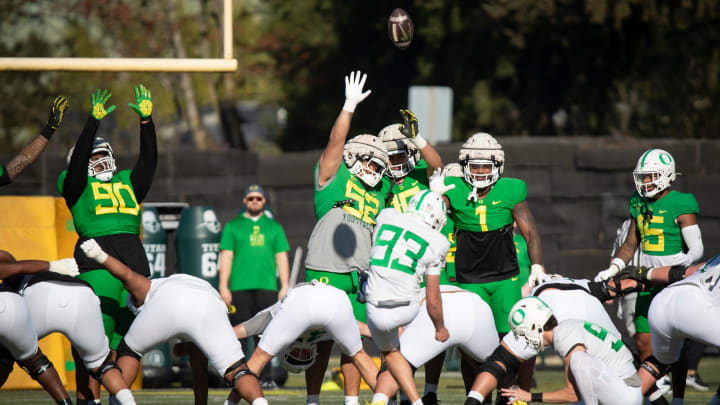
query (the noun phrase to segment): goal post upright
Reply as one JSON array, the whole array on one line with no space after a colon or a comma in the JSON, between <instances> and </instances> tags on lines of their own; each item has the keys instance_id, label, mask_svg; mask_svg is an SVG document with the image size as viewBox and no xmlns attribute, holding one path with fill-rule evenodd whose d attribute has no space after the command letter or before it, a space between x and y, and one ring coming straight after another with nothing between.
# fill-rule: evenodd
<instances>
[{"instance_id":1,"label":"goal post upright","mask_svg":"<svg viewBox=\"0 0 720 405\"><path fill-rule=\"evenodd\" d=\"M238 63L233 57L232 26L232 0L223 0L223 58L208 59L204 58L76 58L30 57L0 57L0 71L71 71L144 72L236 72Z\"/></svg>"}]
</instances>

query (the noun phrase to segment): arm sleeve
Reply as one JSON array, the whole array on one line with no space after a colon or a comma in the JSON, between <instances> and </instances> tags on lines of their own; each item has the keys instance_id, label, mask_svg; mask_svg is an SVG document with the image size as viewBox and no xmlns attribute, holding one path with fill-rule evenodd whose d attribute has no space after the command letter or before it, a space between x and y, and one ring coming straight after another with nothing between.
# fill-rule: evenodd
<instances>
[{"instance_id":1,"label":"arm sleeve","mask_svg":"<svg viewBox=\"0 0 720 405\"><path fill-rule=\"evenodd\" d=\"M275 304L266 308L258 313L250 319L242 323L245 328L248 337L257 335L262 334L265 329L270 322L273 318L273 312L280 303Z\"/></svg>"},{"instance_id":2,"label":"arm sleeve","mask_svg":"<svg viewBox=\"0 0 720 405\"><path fill-rule=\"evenodd\" d=\"M687 264L697 263L702 257L704 252L704 248L699 225L695 224L693 225L687 226L681 229L682 237L688 249L686 254L689 258L691 262Z\"/></svg>"},{"instance_id":3,"label":"arm sleeve","mask_svg":"<svg viewBox=\"0 0 720 405\"><path fill-rule=\"evenodd\" d=\"M76 143L68 166L67 174L63 182L62 193L68 207L72 208L80 197L87 183L88 175L88 163L91 156L93 142L97 131L101 122L90 115Z\"/></svg>"},{"instance_id":4,"label":"arm sleeve","mask_svg":"<svg viewBox=\"0 0 720 405\"><path fill-rule=\"evenodd\" d=\"M140 150L137 162L130 175L130 179L138 202L142 202L149 192L157 166L157 141L155 128L151 117L148 117L149 122L140 125Z\"/></svg>"}]
</instances>

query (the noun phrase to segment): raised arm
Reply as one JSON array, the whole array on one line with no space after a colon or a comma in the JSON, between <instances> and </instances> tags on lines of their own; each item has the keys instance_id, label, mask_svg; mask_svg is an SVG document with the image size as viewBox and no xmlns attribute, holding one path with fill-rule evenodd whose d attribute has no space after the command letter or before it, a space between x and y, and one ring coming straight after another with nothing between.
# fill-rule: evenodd
<instances>
[{"instance_id":1,"label":"raised arm","mask_svg":"<svg viewBox=\"0 0 720 405\"><path fill-rule=\"evenodd\" d=\"M140 275L115 258L107 254L98 244L94 239L89 239L80 245L86 256L96 261L104 266L112 275L120 280L125 288L133 298L134 304L138 307L144 304L144 300L150 288L151 283L149 279Z\"/></svg>"},{"instance_id":2,"label":"raised arm","mask_svg":"<svg viewBox=\"0 0 720 405\"><path fill-rule=\"evenodd\" d=\"M400 113L403 119L403 124L400 129L403 134L411 141L420 152L422 157L427 164L427 173L428 179L435 171L435 170L443 167L442 159L433 146L429 144L419 132L418 120L414 113L407 109L401 109Z\"/></svg>"},{"instance_id":3,"label":"raised arm","mask_svg":"<svg viewBox=\"0 0 720 405\"><path fill-rule=\"evenodd\" d=\"M65 111L69 105L66 97L58 96L53 102L47 124L41 131L40 135L36 136L33 140L22 148L19 154L12 158L6 166L0 168L0 186L8 184L15 180L17 176L36 160L39 155L45 148L55 131L61 124Z\"/></svg>"},{"instance_id":4,"label":"raised arm","mask_svg":"<svg viewBox=\"0 0 720 405\"><path fill-rule=\"evenodd\" d=\"M348 134L353 114L357 105L370 95L372 90L362 91L368 75L358 72L351 72L349 76L345 76L345 103L331 130L329 141L320 158L318 170L318 185L322 186L334 176L342 163L343 148Z\"/></svg>"},{"instance_id":5,"label":"raised arm","mask_svg":"<svg viewBox=\"0 0 720 405\"><path fill-rule=\"evenodd\" d=\"M143 201L150 189L157 167L157 141L155 128L151 116L153 105L150 91L141 84L134 88L134 92L136 100L136 104L127 104L140 116L140 149L137 162L131 173L130 177L137 200L139 202Z\"/></svg>"}]
</instances>

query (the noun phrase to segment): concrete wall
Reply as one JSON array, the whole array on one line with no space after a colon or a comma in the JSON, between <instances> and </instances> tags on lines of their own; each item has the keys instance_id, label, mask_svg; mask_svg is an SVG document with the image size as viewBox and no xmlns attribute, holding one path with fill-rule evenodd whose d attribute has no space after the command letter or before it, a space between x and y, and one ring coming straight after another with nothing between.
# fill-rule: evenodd
<instances>
[{"instance_id":1,"label":"concrete wall","mask_svg":"<svg viewBox=\"0 0 720 405\"><path fill-rule=\"evenodd\" d=\"M692 193L697 197L701 212L699 218L707 257L720 252L720 196L720 158L720 140L647 140L580 137L499 137L506 152L506 169L503 176L521 178L528 183L528 200L542 236L544 261L548 271L579 277L589 277L607 266L616 228L627 213L627 202L634 189L631 172L637 159L643 151L651 147L665 148L675 157L680 176L673 188L677 190ZM315 164L320 155L320 150L272 156L262 156L240 151L199 152L188 149L161 151L157 175L147 201L183 201L195 205L211 205L215 208L221 221L228 221L236 215L241 205L243 188L253 182L259 182L266 190L277 218L284 226L292 247L305 244L315 222L313 207L312 177ZM1 195L56 195L55 181L64 164L63 157L44 155L12 185L0 189ZM445 162L456 161L459 143L437 147ZM136 157L120 155L119 168L131 168ZM7 162L11 156L5 153L0 155L0 162Z\"/></svg>"}]
</instances>

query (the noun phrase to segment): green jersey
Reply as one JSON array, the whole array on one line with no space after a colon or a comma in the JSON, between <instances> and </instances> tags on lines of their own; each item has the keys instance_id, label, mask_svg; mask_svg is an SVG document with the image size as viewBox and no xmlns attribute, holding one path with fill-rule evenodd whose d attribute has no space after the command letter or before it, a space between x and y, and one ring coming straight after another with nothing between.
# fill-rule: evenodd
<instances>
[{"instance_id":1,"label":"green jersey","mask_svg":"<svg viewBox=\"0 0 720 405\"><path fill-rule=\"evenodd\" d=\"M219 248L233 252L233 258L229 281L229 291L254 290L277 290L275 254L289 251L289 245L282 225L262 214L256 221L241 214L227 224L223 230Z\"/></svg>"},{"instance_id":2,"label":"green jersey","mask_svg":"<svg viewBox=\"0 0 720 405\"><path fill-rule=\"evenodd\" d=\"M468 194L472 191L472 187L461 177L446 177L444 183L448 185L454 184L455 188L446 192L450 205L452 219L457 229L479 232L484 232L497 230L512 224L514 220L512 212L515 205L525 200L527 196L527 187L523 180L511 178L500 178L493 186L485 197L476 201L468 200Z\"/></svg>"},{"instance_id":3,"label":"green jersey","mask_svg":"<svg viewBox=\"0 0 720 405\"><path fill-rule=\"evenodd\" d=\"M529 278L531 263L528 253L527 244L523 236L517 233L513 233L513 240L515 245L518 264L519 270L519 274L520 284L522 285L526 284Z\"/></svg>"},{"instance_id":4,"label":"green jersey","mask_svg":"<svg viewBox=\"0 0 720 405\"><path fill-rule=\"evenodd\" d=\"M655 256L664 256L676 254L683 251L683 243L680 226L676 222L677 217L684 214L697 214L699 210L698 203L692 194L679 192L672 190L669 193L656 201L645 200L635 192L631 198L629 204L630 213L636 221L636 225L640 235L642 253Z\"/></svg>"},{"instance_id":5,"label":"green jersey","mask_svg":"<svg viewBox=\"0 0 720 405\"><path fill-rule=\"evenodd\" d=\"M362 181L350 173L343 162L334 177L321 187L317 183L319 161L315 169L315 183L314 204L316 217L318 221L340 201L352 200L350 204L345 204L341 207L345 212L367 224L374 225L376 217L381 209L386 208L385 200L392 184L384 176L380 183L371 188L366 187Z\"/></svg>"},{"instance_id":6,"label":"green jersey","mask_svg":"<svg viewBox=\"0 0 720 405\"><path fill-rule=\"evenodd\" d=\"M79 236L88 238L118 234L130 234L139 235L142 216L142 209L136 198L130 177L131 170L123 170L118 172L107 182L100 181L93 177L88 176L87 184L80 197L71 209L74 225ZM58 178L57 186L59 193L63 195L63 183L68 171L63 171Z\"/></svg>"},{"instance_id":7,"label":"green jersey","mask_svg":"<svg viewBox=\"0 0 720 405\"><path fill-rule=\"evenodd\" d=\"M402 183L393 183L393 198L390 206L401 212L406 212L409 200L418 192L429 189L429 183L427 175L427 164L424 160L420 160L413 170L406 177ZM454 223L448 214L446 223L440 232L447 238L450 243L450 248L446 257L446 267L447 277L455 278L455 256L456 246L454 234Z\"/></svg>"}]
</instances>

